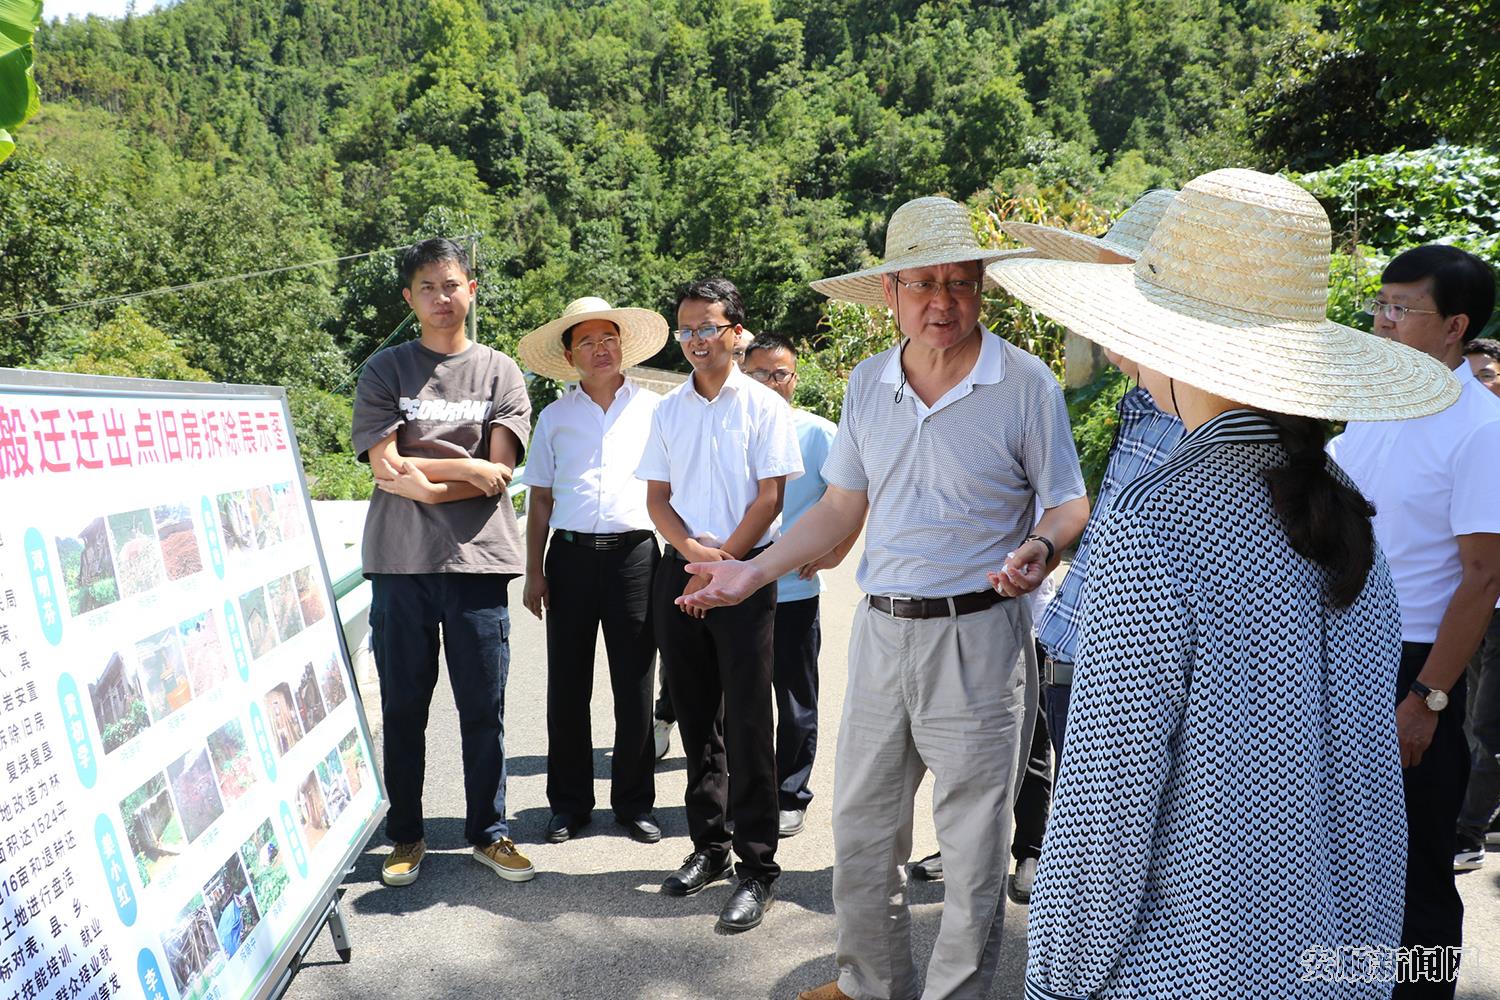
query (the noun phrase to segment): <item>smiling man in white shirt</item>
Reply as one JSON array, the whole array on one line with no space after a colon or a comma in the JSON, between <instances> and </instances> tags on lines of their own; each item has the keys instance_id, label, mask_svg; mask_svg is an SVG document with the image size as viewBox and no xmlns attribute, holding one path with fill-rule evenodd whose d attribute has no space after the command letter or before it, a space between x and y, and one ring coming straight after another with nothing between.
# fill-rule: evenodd
<instances>
[{"instance_id":1,"label":"smiling man in white shirt","mask_svg":"<svg viewBox=\"0 0 1500 1000\"><path fill-rule=\"evenodd\" d=\"M687 573L686 564L748 558L777 538L786 480L804 471L790 410L777 394L743 374L731 356L745 318L738 289L721 277L688 284L678 296L677 335L694 376L665 396L658 407L637 476L646 481L650 518L670 545L653 587L654 629L687 763L686 809L694 850L661 887L666 895L687 897L728 874L731 843L741 884L721 910L720 928L740 932L757 926L772 900L778 830L777 783L772 731L772 640L776 601L775 582L765 585L738 606L709 612L677 607L675 599L703 587L708 578ZM725 825L731 804L735 827L732 838Z\"/></svg>"},{"instance_id":2,"label":"smiling man in white shirt","mask_svg":"<svg viewBox=\"0 0 1500 1000\"><path fill-rule=\"evenodd\" d=\"M654 805L654 759L651 730L651 698L655 648L649 613L651 581L660 557L646 503L646 485L634 477L660 396L627 382L621 370L649 358L666 342L667 324L659 314L643 309L613 309L602 299L587 297L570 302L560 317L522 338L517 351L531 370L555 380L577 382L540 414L523 480L532 490L527 525L527 567L523 604L546 623L548 656L547 724L548 742L547 796L552 813L545 835L551 843L565 842L590 822L595 797L590 712L597 635L603 625L616 718L611 773L611 806L617 821L636 841L657 843L662 834L651 812Z\"/></svg>"}]
</instances>

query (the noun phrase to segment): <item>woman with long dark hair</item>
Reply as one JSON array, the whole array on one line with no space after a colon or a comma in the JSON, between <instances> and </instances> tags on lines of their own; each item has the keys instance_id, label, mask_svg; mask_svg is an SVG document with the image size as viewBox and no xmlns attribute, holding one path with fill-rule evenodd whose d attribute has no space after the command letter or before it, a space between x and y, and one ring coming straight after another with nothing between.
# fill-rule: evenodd
<instances>
[{"instance_id":1,"label":"woman with long dark hair","mask_svg":"<svg viewBox=\"0 0 1500 1000\"><path fill-rule=\"evenodd\" d=\"M1066 746L1030 910L1027 998L1213 998L1388 997L1395 977L1402 911L1405 833L1393 695L1400 650L1400 615L1391 579L1370 527L1373 509L1324 452L1324 419L1398 419L1439 411L1457 399L1458 385L1442 366L1409 349L1330 322L1325 318L1329 223L1316 201L1287 181L1250 171L1225 169L1198 178L1184 188L1133 266L1006 260L990 273L1022 301L1140 366L1140 380L1161 410L1181 417L1186 434L1165 464L1122 488L1099 528L1086 590Z\"/></svg>"}]
</instances>

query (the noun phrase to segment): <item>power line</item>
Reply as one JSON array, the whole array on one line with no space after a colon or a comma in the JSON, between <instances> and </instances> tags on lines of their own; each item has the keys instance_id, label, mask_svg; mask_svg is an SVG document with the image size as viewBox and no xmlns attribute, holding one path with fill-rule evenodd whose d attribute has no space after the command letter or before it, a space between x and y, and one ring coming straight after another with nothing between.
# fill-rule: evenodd
<instances>
[{"instance_id":1,"label":"power line","mask_svg":"<svg viewBox=\"0 0 1500 1000\"><path fill-rule=\"evenodd\" d=\"M106 305L113 305L147 297L176 293L269 276L307 268L337 264L406 249L415 244L404 244L356 254L207 279L100 298L77 303L48 307L0 316L0 322L21 320ZM477 233L459 238L477 241Z\"/></svg>"}]
</instances>

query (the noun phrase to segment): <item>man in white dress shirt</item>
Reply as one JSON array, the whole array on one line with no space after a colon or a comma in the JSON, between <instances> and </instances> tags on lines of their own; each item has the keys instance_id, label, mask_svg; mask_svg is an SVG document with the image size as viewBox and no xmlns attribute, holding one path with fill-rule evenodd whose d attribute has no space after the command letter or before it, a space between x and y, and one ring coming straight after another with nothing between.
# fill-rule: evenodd
<instances>
[{"instance_id":1,"label":"man in white dress shirt","mask_svg":"<svg viewBox=\"0 0 1500 1000\"><path fill-rule=\"evenodd\" d=\"M1376 333L1434 357L1459 374L1463 394L1454 406L1426 417L1384 422L1351 422L1328 450L1377 510L1372 527L1386 557L1401 607L1403 651L1398 677L1396 721L1404 779L1408 833L1403 949L1457 949L1462 943L1463 904L1453 878L1457 820L1465 793L1471 758L1463 731L1466 697L1465 668L1483 638L1500 594L1500 487L1500 402L1472 375L1462 350L1487 324L1495 299L1494 274L1481 260L1455 247L1432 244L1399 254L1383 271L1380 295L1368 305ZM1456 970L1453 962L1420 963L1421 953L1414 952L1413 970L1398 970L1395 999L1454 997Z\"/></svg>"},{"instance_id":2,"label":"man in white dress shirt","mask_svg":"<svg viewBox=\"0 0 1500 1000\"><path fill-rule=\"evenodd\" d=\"M686 564L745 558L761 551L777 536L786 480L802 474L802 461L790 410L776 393L746 376L731 359L744 319L743 303L733 284L721 277L691 283L678 295L677 334L694 376L665 396L658 407L637 476L646 481L650 517L670 546L656 575L652 603L655 633L687 764L686 810L694 850L661 887L666 895L687 897L728 874L730 846L738 857L739 886L720 911L719 926L729 932L757 927L772 899L778 831L777 782L772 733L772 641L777 591L773 581L736 607L707 612L677 607L675 599L700 589L708 578L687 573ZM730 806L735 820L732 838L725 825Z\"/></svg>"},{"instance_id":3,"label":"man in white dress shirt","mask_svg":"<svg viewBox=\"0 0 1500 1000\"><path fill-rule=\"evenodd\" d=\"M652 844L662 837L654 816L654 759L651 730L651 694L656 649L650 619L651 580L660 557L646 503L645 484L634 477L660 396L627 382L621 370L649 358L666 342L667 322L656 313L642 309L613 309L601 298L583 298L568 304L561 317L526 335L517 351L530 369L555 380L577 382L540 413L523 479L531 491L523 604L540 619L545 611L548 655L548 799L552 812L545 835L551 843L565 842L590 822L595 797L590 712L596 638L603 625L615 714L610 803L617 822L635 839Z\"/></svg>"}]
</instances>

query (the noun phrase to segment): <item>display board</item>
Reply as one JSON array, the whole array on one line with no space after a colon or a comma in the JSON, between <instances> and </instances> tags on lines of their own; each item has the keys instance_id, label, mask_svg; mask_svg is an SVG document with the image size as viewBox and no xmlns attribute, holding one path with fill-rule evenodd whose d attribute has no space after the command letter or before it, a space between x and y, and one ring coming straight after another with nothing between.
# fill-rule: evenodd
<instances>
[{"instance_id":1,"label":"display board","mask_svg":"<svg viewBox=\"0 0 1500 1000\"><path fill-rule=\"evenodd\" d=\"M317 539L283 390L66 376L0 370L0 842L0 1000L243 998L270 995L305 937L316 932L333 891L387 808Z\"/></svg>"}]
</instances>

